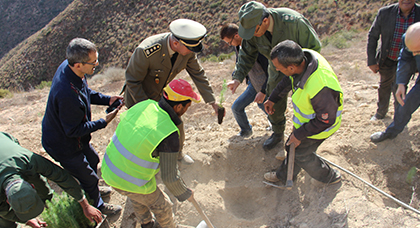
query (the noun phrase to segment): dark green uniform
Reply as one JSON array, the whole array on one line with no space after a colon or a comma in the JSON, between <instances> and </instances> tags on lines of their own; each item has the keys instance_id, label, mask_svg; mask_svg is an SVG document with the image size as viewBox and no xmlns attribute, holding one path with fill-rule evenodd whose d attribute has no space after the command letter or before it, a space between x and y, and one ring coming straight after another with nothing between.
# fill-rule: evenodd
<instances>
[{"instance_id":1,"label":"dark green uniform","mask_svg":"<svg viewBox=\"0 0 420 228\"><path fill-rule=\"evenodd\" d=\"M268 8L268 10L273 19L270 23L274 23L271 43L265 35L258 37L253 36L251 39L247 40L243 39L241 48L233 77L241 82L246 76L253 66L258 55L258 52L264 55L267 59L271 59L270 54L272 48L282 41L287 40L291 40L296 42L303 48L308 48L320 52L321 44L319 39L315 31L309 21L301 14L293 10L286 8ZM275 113L269 117L274 133L283 134L285 127L285 118L284 114L287 104L287 96L286 96L274 105ZM267 96L269 96L278 83L279 83L285 75L278 71L277 72L271 60L269 62L268 72L269 76L267 83Z\"/></svg>"},{"instance_id":2,"label":"dark green uniform","mask_svg":"<svg viewBox=\"0 0 420 228\"><path fill-rule=\"evenodd\" d=\"M185 69L189 74L201 95L206 103L214 102L215 98L211 87L204 70L198 61L196 54L193 52L185 56L179 54L173 66L172 67L169 51L169 45L168 40L171 33L164 33L149 37L142 42L135 50L129 61L126 71L125 103L128 108L141 101L148 99L152 99L158 102L161 97L163 89L169 82L173 80L178 73Z\"/></svg>"},{"instance_id":3,"label":"dark green uniform","mask_svg":"<svg viewBox=\"0 0 420 228\"><path fill-rule=\"evenodd\" d=\"M78 183L69 173L45 158L26 149L20 146L17 140L7 133L0 132L0 182L1 186L0 201L0 227L16 227L15 221L16 222L24 223L28 221L22 221L16 216L14 212L6 201L5 189L9 182L19 179L23 179L33 185L39 196L44 201L52 198L53 191L50 187L46 179L47 178L56 183L64 190L78 201L83 200L83 193Z\"/></svg>"}]
</instances>

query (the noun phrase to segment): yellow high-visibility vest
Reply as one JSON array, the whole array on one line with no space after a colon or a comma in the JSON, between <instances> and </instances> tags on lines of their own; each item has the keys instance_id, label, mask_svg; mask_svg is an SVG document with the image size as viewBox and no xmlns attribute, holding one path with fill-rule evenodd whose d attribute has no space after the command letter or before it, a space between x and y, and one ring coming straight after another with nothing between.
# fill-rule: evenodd
<instances>
[{"instance_id":1,"label":"yellow high-visibility vest","mask_svg":"<svg viewBox=\"0 0 420 228\"><path fill-rule=\"evenodd\" d=\"M148 194L153 193L156 189L156 181L155 176L159 170L159 158L152 157L152 153L163 140L178 129L171 119L168 113L161 108L156 101L149 100L138 103L120 115L120 122L117 127L114 135L106 150L101 170L104 181L110 186L130 192L144 194Z\"/></svg>"}]
</instances>

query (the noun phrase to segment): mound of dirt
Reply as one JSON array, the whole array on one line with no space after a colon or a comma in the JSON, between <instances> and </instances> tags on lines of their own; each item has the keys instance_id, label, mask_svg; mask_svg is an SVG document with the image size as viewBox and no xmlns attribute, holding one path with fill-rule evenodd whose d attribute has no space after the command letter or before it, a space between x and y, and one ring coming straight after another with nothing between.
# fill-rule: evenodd
<instances>
[{"instance_id":1,"label":"mound of dirt","mask_svg":"<svg viewBox=\"0 0 420 228\"><path fill-rule=\"evenodd\" d=\"M184 149L196 162L191 165L180 164L181 175L188 186L193 190L196 199L216 227L301 227L420 227L419 218L417 214L402 207L345 172L341 172L343 180L339 185L326 186L315 181L303 171L298 176L292 190L282 190L265 186L263 182L263 173L277 168L281 164L274 157L282 145L266 153L262 148L263 143L272 133L266 130L268 122L262 111L253 103L246 110L253 127L253 135L245 139L234 136L240 131L230 111L230 106L246 86L241 85L236 94L226 93L226 100L223 105L228 109L223 122L220 126L210 106L203 103L193 104L183 117L186 131L186 140ZM419 151L420 141L418 136L420 121L418 113L414 114L406 129L395 139L376 144L370 142L369 137L374 132L383 130L392 122L393 110L389 112L385 119L378 121L369 121L376 109L378 75L372 74L366 65L366 34L362 34L349 49L324 48L322 52L336 72L344 91L344 109L342 126L336 133L322 144L318 151L319 155L346 169L407 204L411 201L414 208L420 208L415 195L419 193L414 183L408 184L405 180L410 167L420 168ZM14 98L0 100L0 130L8 132L18 138L23 146L37 153L47 156L41 145L41 124L49 89L45 89L19 94L15 94ZM123 209L122 214L108 218L107 227L137 228L141 227L136 218L131 204L126 202L126 198L114 192L106 201L122 205ZM234 60L228 60L222 63L202 63L218 98L222 87L223 79L229 80L234 66ZM178 223L195 227L202 219L190 202L179 202L168 192L174 205L175 218ZM102 158L106 147L118 123L118 118L107 127L94 133L92 143ZM93 82L89 84L93 89L108 94L117 94L124 81L115 82L111 85ZM105 116L105 107L93 106L93 119L97 119ZM290 104L287 111L288 120L285 134L290 134L292 126L291 120L292 110ZM192 82L184 71L179 77ZM167 191L161 180L159 186Z\"/></svg>"}]
</instances>

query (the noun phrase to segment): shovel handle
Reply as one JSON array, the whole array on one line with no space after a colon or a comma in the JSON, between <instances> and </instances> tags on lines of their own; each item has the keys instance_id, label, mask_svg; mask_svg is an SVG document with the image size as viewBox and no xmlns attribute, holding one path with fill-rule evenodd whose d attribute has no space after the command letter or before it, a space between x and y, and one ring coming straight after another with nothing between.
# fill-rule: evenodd
<instances>
[{"instance_id":1,"label":"shovel handle","mask_svg":"<svg viewBox=\"0 0 420 228\"><path fill-rule=\"evenodd\" d=\"M191 201L190 201L194 206L201 216L205 221L208 227L210 228L214 228L214 227L211 222L203 211L198 204L194 197L193 196Z\"/></svg>"},{"instance_id":2,"label":"shovel handle","mask_svg":"<svg viewBox=\"0 0 420 228\"><path fill-rule=\"evenodd\" d=\"M294 168L295 152L295 144L293 143L292 142L289 149L288 158L288 165L287 176L286 187L288 190L292 189L293 183L293 172Z\"/></svg>"}]
</instances>

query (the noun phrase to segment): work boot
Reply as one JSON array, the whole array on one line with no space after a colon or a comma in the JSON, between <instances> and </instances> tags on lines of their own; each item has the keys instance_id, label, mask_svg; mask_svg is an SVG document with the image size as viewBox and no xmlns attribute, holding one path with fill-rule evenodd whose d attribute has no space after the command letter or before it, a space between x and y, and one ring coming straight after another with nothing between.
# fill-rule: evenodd
<instances>
[{"instance_id":1,"label":"work boot","mask_svg":"<svg viewBox=\"0 0 420 228\"><path fill-rule=\"evenodd\" d=\"M391 137L391 135L384 132L377 132L373 134L370 137L371 141L375 143L380 142L381 142L387 139L392 139L396 137Z\"/></svg>"},{"instance_id":2,"label":"work boot","mask_svg":"<svg viewBox=\"0 0 420 228\"><path fill-rule=\"evenodd\" d=\"M273 133L263 144L263 149L266 151L273 149L279 142L283 140L283 134L281 134Z\"/></svg>"},{"instance_id":3,"label":"work boot","mask_svg":"<svg viewBox=\"0 0 420 228\"><path fill-rule=\"evenodd\" d=\"M281 180L276 176L276 172L272 171L274 172L268 172L264 174L264 178L268 181L273 182L277 182Z\"/></svg>"},{"instance_id":4,"label":"work boot","mask_svg":"<svg viewBox=\"0 0 420 228\"><path fill-rule=\"evenodd\" d=\"M103 205L98 208L102 213L102 214L106 214L108 216L114 215L118 213L122 210L122 208L121 206L107 203L104 203Z\"/></svg>"},{"instance_id":5,"label":"work boot","mask_svg":"<svg viewBox=\"0 0 420 228\"><path fill-rule=\"evenodd\" d=\"M106 197L110 195L112 191L112 188L107 186L99 186L99 191L101 195L101 197Z\"/></svg>"},{"instance_id":6,"label":"work boot","mask_svg":"<svg viewBox=\"0 0 420 228\"><path fill-rule=\"evenodd\" d=\"M381 115L377 113L373 116L372 116L370 120L372 121L381 120L379 119L384 119L385 116Z\"/></svg>"},{"instance_id":7,"label":"work boot","mask_svg":"<svg viewBox=\"0 0 420 228\"><path fill-rule=\"evenodd\" d=\"M189 165L194 163L194 161L189 155L185 155L180 159L177 160L180 161L184 164L185 164Z\"/></svg>"}]
</instances>

